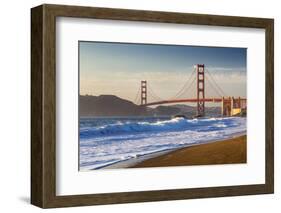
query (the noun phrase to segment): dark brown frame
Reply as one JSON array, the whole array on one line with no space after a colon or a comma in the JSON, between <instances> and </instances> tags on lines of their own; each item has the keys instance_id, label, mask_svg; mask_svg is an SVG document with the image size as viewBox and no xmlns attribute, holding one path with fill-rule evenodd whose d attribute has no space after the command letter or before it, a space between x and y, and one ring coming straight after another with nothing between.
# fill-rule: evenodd
<instances>
[{"instance_id":1,"label":"dark brown frame","mask_svg":"<svg viewBox=\"0 0 281 213\"><path fill-rule=\"evenodd\" d=\"M212 197L246 195L274 193L274 19L206 15L163 12L117 9L54 5L42 5L31 9L31 119L31 203L43 208L107 204L171 200ZM178 189L151 191L112 193L81 195L56 196L56 92L56 54L56 43L55 39L56 33L56 17L70 17L103 19L168 23L222 26L236 27L259 28L265 29L266 35L266 117L265 121L266 125L266 163L265 172L266 170L265 184L200 188L186 189Z\"/></svg>"}]
</instances>

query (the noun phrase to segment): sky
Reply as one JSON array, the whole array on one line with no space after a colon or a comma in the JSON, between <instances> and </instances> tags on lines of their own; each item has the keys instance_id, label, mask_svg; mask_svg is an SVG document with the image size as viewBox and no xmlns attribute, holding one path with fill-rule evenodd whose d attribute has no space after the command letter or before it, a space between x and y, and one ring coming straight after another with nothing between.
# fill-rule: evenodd
<instances>
[{"instance_id":1,"label":"sky","mask_svg":"<svg viewBox=\"0 0 281 213\"><path fill-rule=\"evenodd\" d=\"M182 98L191 98L196 97L196 84L194 72L194 65L199 64L204 64L206 73L205 92L205 97L216 97L221 96L222 92L218 92L217 86L223 90L223 95L228 96L236 96L246 97L246 58L247 48L206 47L175 45L139 44L101 42L93 42L79 41L79 60L80 82L80 95L114 95L138 103L140 98L137 95L140 89L140 84L141 80L147 80L149 92L153 92L158 97L162 99L170 99L174 97L187 81L190 85L188 91L180 96ZM148 102L155 100L148 94Z\"/></svg>"}]
</instances>

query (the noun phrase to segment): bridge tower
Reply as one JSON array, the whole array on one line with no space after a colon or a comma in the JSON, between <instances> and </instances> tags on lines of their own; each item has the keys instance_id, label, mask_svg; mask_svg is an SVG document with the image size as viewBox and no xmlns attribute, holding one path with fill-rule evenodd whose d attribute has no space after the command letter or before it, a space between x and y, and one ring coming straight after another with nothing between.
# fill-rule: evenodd
<instances>
[{"instance_id":1,"label":"bridge tower","mask_svg":"<svg viewBox=\"0 0 281 213\"><path fill-rule=\"evenodd\" d=\"M142 80L141 83L141 105L147 104L147 82L146 80Z\"/></svg>"},{"instance_id":2,"label":"bridge tower","mask_svg":"<svg viewBox=\"0 0 281 213\"><path fill-rule=\"evenodd\" d=\"M196 65L197 77L197 116L204 116L205 112L205 100L204 102L205 96L205 78L204 74L205 68L204 64L198 64Z\"/></svg>"}]
</instances>

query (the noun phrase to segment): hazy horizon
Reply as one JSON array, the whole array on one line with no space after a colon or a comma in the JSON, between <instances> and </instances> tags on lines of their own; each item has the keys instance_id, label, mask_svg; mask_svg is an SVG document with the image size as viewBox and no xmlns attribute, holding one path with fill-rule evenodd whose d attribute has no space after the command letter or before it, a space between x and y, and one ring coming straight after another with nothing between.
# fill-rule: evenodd
<instances>
[{"instance_id":1,"label":"hazy horizon","mask_svg":"<svg viewBox=\"0 0 281 213\"><path fill-rule=\"evenodd\" d=\"M189 78L193 69L195 64L205 64L206 69L208 70L227 96L246 97L246 48L205 47L193 46L171 45L141 44L116 43L102 42L89 42L81 41L79 47L80 95L91 95L95 96L104 95L114 95L134 102L136 95L139 90L141 80L147 80L149 85L149 89L153 89L154 93L161 98L166 99L175 96ZM218 95L212 87L206 83L206 97L217 97ZM196 96L195 83L184 98L192 98ZM148 102L150 97L148 95Z\"/></svg>"}]
</instances>

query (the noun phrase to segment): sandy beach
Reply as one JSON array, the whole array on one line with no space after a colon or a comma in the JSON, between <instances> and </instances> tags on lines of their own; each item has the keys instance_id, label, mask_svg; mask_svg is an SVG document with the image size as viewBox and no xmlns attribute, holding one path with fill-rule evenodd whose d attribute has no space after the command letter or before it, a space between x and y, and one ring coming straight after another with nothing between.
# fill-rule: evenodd
<instances>
[{"instance_id":1,"label":"sandy beach","mask_svg":"<svg viewBox=\"0 0 281 213\"><path fill-rule=\"evenodd\" d=\"M196 145L192 145L187 147L181 148L174 150L169 150L158 152L152 154L141 156L113 164L103 167L103 169L133 168L157 167L176 166L200 165L223 164L247 163L247 150L246 135L236 135L228 139L217 141L210 141L204 144Z\"/></svg>"},{"instance_id":2,"label":"sandy beach","mask_svg":"<svg viewBox=\"0 0 281 213\"><path fill-rule=\"evenodd\" d=\"M198 165L223 164L246 163L246 153L247 148L246 143L246 135L235 137L226 140L204 144L191 146L189 147L179 149L153 158L147 159L130 167L136 168L151 167L177 166Z\"/></svg>"}]
</instances>

